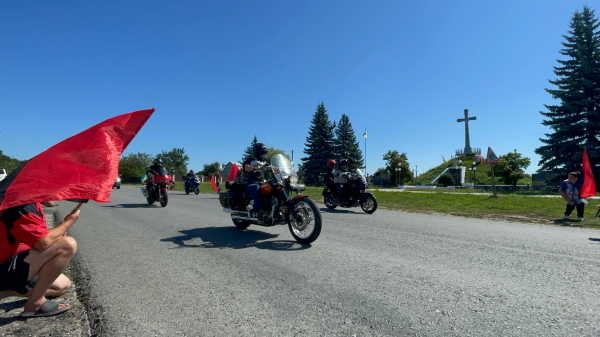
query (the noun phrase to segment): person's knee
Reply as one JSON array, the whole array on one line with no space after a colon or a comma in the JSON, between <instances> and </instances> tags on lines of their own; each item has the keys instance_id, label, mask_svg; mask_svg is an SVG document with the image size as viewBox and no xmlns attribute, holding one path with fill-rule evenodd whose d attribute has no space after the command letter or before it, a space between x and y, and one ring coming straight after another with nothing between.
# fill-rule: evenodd
<instances>
[{"instance_id":1,"label":"person's knee","mask_svg":"<svg viewBox=\"0 0 600 337\"><path fill-rule=\"evenodd\" d=\"M76 253L77 249L77 243L75 239L71 237L67 236L65 236L60 239L56 242L60 245L60 250L65 254L72 256Z\"/></svg>"}]
</instances>

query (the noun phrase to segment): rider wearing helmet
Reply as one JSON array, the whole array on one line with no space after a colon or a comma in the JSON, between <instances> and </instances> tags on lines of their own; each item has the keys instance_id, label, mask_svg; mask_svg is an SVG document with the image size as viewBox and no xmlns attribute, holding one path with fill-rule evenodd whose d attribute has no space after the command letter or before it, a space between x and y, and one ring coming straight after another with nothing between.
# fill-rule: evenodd
<instances>
[{"instance_id":1,"label":"rider wearing helmet","mask_svg":"<svg viewBox=\"0 0 600 337\"><path fill-rule=\"evenodd\" d=\"M338 202L341 203L344 189L343 184L347 182L347 180L344 176L344 173L348 172L347 167L349 163L347 159L344 159L340 160L335 171L334 172L334 179L335 185L338 191L337 199L338 197Z\"/></svg>"},{"instance_id":2,"label":"rider wearing helmet","mask_svg":"<svg viewBox=\"0 0 600 337\"><path fill-rule=\"evenodd\" d=\"M152 182L152 178L156 173L157 171L163 167L163 160L158 157L154 159L153 164L153 165L149 167L146 174L147 178L146 179L146 190L149 190L150 185Z\"/></svg>"},{"instance_id":3,"label":"rider wearing helmet","mask_svg":"<svg viewBox=\"0 0 600 337\"><path fill-rule=\"evenodd\" d=\"M244 192L253 194L254 206L251 212L251 216L259 216L253 213L258 213L262 208L262 204L260 198L260 187L259 183L263 180L263 176L261 171L256 171L256 169L260 169L262 167L252 167L251 163L254 161L265 162L268 149L266 145L262 143L258 143L254 145L254 156L248 158L244 161L243 166L247 185Z\"/></svg>"},{"instance_id":4,"label":"rider wearing helmet","mask_svg":"<svg viewBox=\"0 0 600 337\"><path fill-rule=\"evenodd\" d=\"M334 181L334 173L336 165L336 161L332 159L329 159L327 163L327 168L324 179L324 182L327 187L331 191L332 195L337 195L337 190Z\"/></svg>"},{"instance_id":5,"label":"rider wearing helmet","mask_svg":"<svg viewBox=\"0 0 600 337\"><path fill-rule=\"evenodd\" d=\"M186 180L190 180L195 178L196 175L195 174L193 170L190 170L186 177L185 178Z\"/></svg>"}]
</instances>

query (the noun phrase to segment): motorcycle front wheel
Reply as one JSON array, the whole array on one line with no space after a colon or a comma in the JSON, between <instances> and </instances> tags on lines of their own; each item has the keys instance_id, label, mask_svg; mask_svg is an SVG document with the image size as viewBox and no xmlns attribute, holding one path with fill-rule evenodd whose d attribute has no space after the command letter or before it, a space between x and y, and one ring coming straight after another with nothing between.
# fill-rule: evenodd
<instances>
[{"instance_id":1,"label":"motorcycle front wheel","mask_svg":"<svg viewBox=\"0 0 600 337\"><path fill-rule=\"evenodd\" d=\"M332 201L333 196L332 195L331 193L327 193L324 197L324 201L325 205L328 209L335 209L337 206L337 204L334 204Z\"/></svg>"},{"instance_id":2,"label":"motorcycle front wheel","mask_svg":"<svg viewBox=\"0 0 600 337\"><path fill-rule=\"evenodd\" d=\"M290 214L288 221L288 227L293 237L300 243L309 244L315 241L320 235L322 224L322 220L320 211L316 204L309 197L303 197L294 200L295 207L298 217L297 219L293 219L293 214Z\"/></svg>"},{"instance_id":3,"label":"motorcycle front wheel","mask_svg":"<svg viewBox=\"0 0 600 337\"><path fill-rule=\"evenodd\" d=\"M232 219L232 220L234 224L238 229L243 230L247 229L250 225L251 223L248 221L244 220Z\"/></svg>"},{"instance_id":4,"label":"motorcycle front wheel","mask_svg":"<svg viewBox=\"0 0 600 337\"><path fill-rule=\"evenodd\" d=\"M196 187L194 190L195 195L198 195L199 193L199 187Z\"/></svg>"},{"instance_id":5,"label":"motorcycle front wheel","mask_svg":"<svg viewBox=\"0 0 600 337\"><path fill-rule=\"evenodd\" d=\"M369 193L365 193L360 203L362 209L365 213L370 214L374 213L376 211L378 204L376 199L373 194Z\"/></svg>"},{"instance_id":6,"label":"motorcycle front wheel","mask_svg":"<svg viewBox=\"0 0 600 337\"><path fill-rule=\"evenodd\" d=\"M166 190L161 193L160 202L160 204L162 207L166 207L168 202L168 195Z\"/></svg>"}]
</instances>

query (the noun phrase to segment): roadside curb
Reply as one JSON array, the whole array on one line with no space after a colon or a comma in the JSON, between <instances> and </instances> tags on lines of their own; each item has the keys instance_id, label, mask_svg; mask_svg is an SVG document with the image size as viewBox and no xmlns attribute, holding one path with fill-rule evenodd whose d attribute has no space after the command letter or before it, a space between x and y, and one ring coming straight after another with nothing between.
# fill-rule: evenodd
<instances>
[{"instance_id":1,"label":"roadside curb","mask_svg":"<svg viewBox=\"0 0 600 337\"><path fill-rule=\"evenodd\" d=\"M78 284L72 280L77 278L71 264L65 272L73 282L73 290L56 300L62 302L69 303L71 308L65 313L52 317L23 320L15 318L22 312L26 299L19 297L8 297L0 300L0 337L17 336L30 336L34 337L49 336L69 336L86 337L90 336L90 327L85 306L78 299L77 288ZM59 223L62 218L61 212L56 208L44 208L49 229Z\"/></svg>"}]
</instances>

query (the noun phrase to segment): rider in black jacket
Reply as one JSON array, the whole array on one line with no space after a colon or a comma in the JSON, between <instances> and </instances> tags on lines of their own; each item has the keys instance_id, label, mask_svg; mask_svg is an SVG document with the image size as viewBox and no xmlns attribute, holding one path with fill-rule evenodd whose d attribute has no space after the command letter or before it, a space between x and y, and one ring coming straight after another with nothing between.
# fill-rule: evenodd
<instances>
[{"instance_id":1,"label":"rider in black jacket","mask_svg":"<svg viewBox=\"0 0 600 337\"><path fill-rule=\"evenodd\" d=\"M253 210L252 208L251 213L258 213L262 208L260 197L260 187L259 183L263 180L263 176L261 171L255 171L251 165L252 161L257 161L264 162L266 159L267 150L268 150L266 145L262 143L257 143L254 147L254 156L246 159L243 164L244 173L246 177L246 183L248 184L245 188L245 192L253 194L254 205ZM251 214L257 216L257 214Z\"/></svg>"},{"instance_id":2,"label":"rider in black jacket","mask_svg":"<svg viewBox=\"0 0 600 337\"><path fill-rule=\"evenodd\" d=\"M338 202L341 203L342 201L342 197L344 189L344 188L343 184L348 180L344 177L344 173L348 172L347 169L348 164L348 160L346 159L342 159L338 164L336 169L333 174L334 174L334 179L335 185L338 191L338 196L337 194Z\"/></svg>"},{"instance_id":3,"label":"rider in black jacket","mask_svg":"<svg viewBox=\"0 0 600 337\"><path fill-rule=\"evenodd\" d=\"M146 191L148 191L150 186L152 182L152 178L151 177L155 175L155 174L159 169L163 167L163 163L162 159L158 158L154 159L153 165L148 168L146 175L147 176L146 181Z\"/></svg>"}]
</instances>

